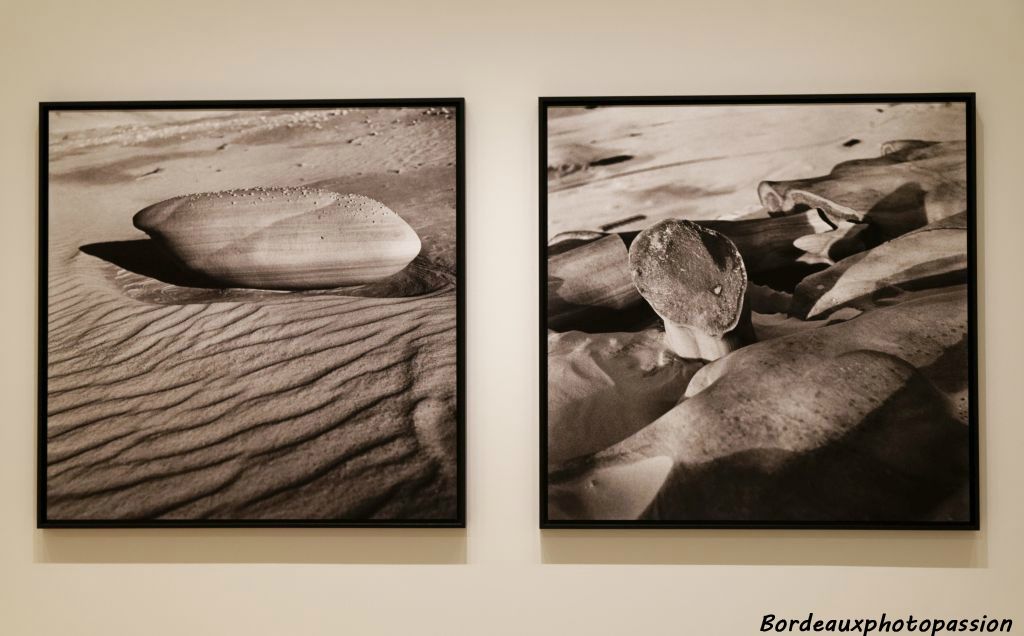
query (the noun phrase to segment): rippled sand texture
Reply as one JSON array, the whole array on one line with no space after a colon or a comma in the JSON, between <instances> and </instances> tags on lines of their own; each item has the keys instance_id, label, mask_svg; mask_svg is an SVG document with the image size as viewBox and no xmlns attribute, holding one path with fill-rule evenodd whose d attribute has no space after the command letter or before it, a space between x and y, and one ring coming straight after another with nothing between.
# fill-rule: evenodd
<instances>
[{"instance_id":1,"label":"rippled sand texture","mask_svg":"<svg viewBox=\"0 0 1024 636\"><path fill-rule=\"evenodd\" d=\"M203 519L452 520L456 515L455 119L453 113L435 109L340 110L65 112L51 115L49 208L47 497L50 520ZM424 248L408 269L384 281L363 287L309 292L284 292L212 288L179 272L130 221L145 206L181 194L256 187L310 186L374 197L398 213L420 236Z\"/></svg>"}]
</instances>

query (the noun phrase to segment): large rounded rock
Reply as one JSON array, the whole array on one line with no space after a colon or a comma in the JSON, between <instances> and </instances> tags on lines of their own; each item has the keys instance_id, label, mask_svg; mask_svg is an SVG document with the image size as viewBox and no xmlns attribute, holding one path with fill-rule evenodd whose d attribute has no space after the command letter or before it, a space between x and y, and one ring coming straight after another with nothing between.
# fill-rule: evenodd
<instances>
[{"instance_id":1,"label":"large rounded rock","mask_svg":"<svg viewBox=\"0 0 1024 636\"><path fill-rule=\"evenodd\" d=\"M186 268L221 285L271 289L314 289L367 284L400 272L418 255L421 245L417 233L397 214L379 202L364 196L304 188L256 188L176 197L145 208L134 216L133 224L151 236Z\"/></svg>"},{"instance_id":2,"label":"large rounded rock","mask_svg":"<svg viewBox=\"0 0 1024 636\"><path fill-rule=\"evenodd\" d=\"M549 473L549 514L553 519L618 520L646 517L679 521L714 520L885 522L919 522L932 518L948 499L969 484L967 295L962 287L871 311L845 322L750 345L708 365L694 375L678 405L638 431L627 421L622 428L630 436L592 455L568 461ZM968 519L969 510L964 506L940 512L960 522Z\"/></svg>"}]
</instances>

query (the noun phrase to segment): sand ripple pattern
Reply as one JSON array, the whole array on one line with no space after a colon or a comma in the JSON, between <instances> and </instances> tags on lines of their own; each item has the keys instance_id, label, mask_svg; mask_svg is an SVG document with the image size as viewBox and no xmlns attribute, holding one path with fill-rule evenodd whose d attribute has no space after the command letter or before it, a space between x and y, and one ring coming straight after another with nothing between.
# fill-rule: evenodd
<instances>
[{"instance_id":1,"label":"sand ripple pattern","mask_svg":"<svg viewBox=\"0 0 1024 636\"><path fill-rule=\"evenodd\" d=\"M175 303L134 297L107 276L53 276L49 282L48 421L48 499L50 519L351 519L452 518L455 514L455 364L455 305L451 288L414 297L392 298L288 293L256 299ZM111 267L80 253L74 268Z\"/></svg>"}]
</instances>

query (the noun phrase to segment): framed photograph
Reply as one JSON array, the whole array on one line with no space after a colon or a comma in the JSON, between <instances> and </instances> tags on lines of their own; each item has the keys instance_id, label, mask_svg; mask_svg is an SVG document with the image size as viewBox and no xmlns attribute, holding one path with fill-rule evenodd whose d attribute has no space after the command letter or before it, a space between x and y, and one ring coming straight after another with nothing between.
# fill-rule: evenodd
<instances>
[{"instance_id":1,"label":"framed photograph","mask_svg":"<svg viewBox=\"0 0 1024 636\"><path fill-rule=\"evenodd\" d=\"M790 528L978 529L979 482L975 234L975 95L955 94L540 98L540 520L542 528Z\"/></svg>"},{"instance_id":2,"label":"framed photograph","mask_svg":"<svg viewBox=\"0 0 1024 636\"><path fill-rule=\"evenodd\" d=\"M370 526L465 527L464 317L464 103L463 99L40 103L38 527L286 526Z\"/></svg>"}]
</instances>

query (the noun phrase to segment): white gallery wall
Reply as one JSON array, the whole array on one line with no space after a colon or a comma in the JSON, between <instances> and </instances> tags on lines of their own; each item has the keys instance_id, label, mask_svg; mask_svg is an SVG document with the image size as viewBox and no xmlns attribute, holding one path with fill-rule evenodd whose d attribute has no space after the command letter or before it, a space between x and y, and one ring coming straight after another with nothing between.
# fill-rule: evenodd
<instances>
[{"instance_id":1,"label":"white gallery wall","mask_svg":"<svg viewBox=\"0 0 1024 636\"><path fill-rule=\"evenodd\" d=\"M0 0L0 176L2 421L0 432L0 634L26 634L757 634L762 614L877 617L881 612L950 618L1011 617L1024 630L1024 420L1021 416L1024 210L1019 192L1024 175L1024 1L620 1L560 2L179 0L175 2ZM537 240L537 101L539 95L756 94L977 91L981 374L981 532L674 531L538 531ZM466 97L467 256L468 524L467 530L35 530L37 170L37 102L44 100L147 100L420 97Z\"/></svg>"}]
</instances>

